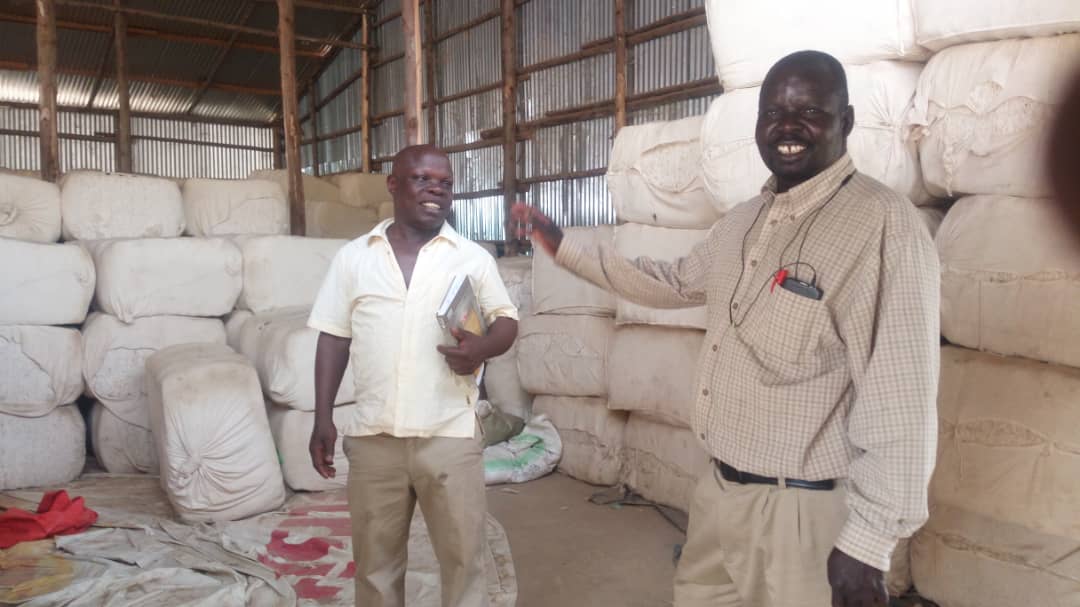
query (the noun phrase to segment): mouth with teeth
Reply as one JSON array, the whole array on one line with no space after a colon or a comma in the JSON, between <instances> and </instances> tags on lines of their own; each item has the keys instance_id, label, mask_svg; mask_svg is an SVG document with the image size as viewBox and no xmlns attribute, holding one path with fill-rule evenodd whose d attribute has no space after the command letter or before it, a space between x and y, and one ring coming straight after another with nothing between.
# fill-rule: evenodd
<instances>
[{"instance_id":1,"label":"mouth with teeth","mask_svg":"<svg viewBox=\"0 0 1080 607\"><path fill-rule=\"evenodd\" d=\"M798 156L804 152L808 147L802 143L784 142L776 145L776 149L782 158L793 158Z\"/></svg>"}]
</instances>

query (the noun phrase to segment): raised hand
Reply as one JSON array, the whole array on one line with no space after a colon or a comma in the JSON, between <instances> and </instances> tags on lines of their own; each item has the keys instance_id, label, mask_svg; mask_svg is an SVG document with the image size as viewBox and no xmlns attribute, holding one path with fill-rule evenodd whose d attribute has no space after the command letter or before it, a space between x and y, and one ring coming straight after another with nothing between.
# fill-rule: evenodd
<instances>
[{"instance_id":1,"label":"raised hand","mask_svg":"<svg viewBox=\"0 0 1080 607\"><path fill-rule=\"evenodd\" d=\"M536 208L522 203L516 203L511 209L511 217L516 225L515 235L519 240L529 236L533 242L544 248L550 256L555 256L563 238L563 231L555 223Z\"/></svg>"}]
</instances>

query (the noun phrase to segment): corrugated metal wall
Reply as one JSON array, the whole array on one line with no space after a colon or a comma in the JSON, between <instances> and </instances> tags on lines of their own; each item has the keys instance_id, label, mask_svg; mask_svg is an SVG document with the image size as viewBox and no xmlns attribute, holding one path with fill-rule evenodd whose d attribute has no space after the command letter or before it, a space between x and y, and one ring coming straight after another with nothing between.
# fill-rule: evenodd
<instances>
[{"instance_id":1,"label":"corrugated metal wall","mask_svg":"<svg viewBox=\"0 0 1080 607\"><path fill-rule=\"evenodd\" d=\"M518 8L518 69L530 72L519 82L517 103L519 124L539 119L552 112L610 100L614 97L615 53L602 53L567 64L534 71L529 66L565 57L614 35L614 0L531 0ZM524 200L537 205L563 225L595 225L616 221L602 171L607 166L614 130L614 118L604 117L537 129L530 140L518 145L518 178L529 184ZM632 96L711 78L715 73L705 25L630 47L627 92ZM502 197L492 191L501 188L503 154L501 143L488 147L450 153L456 176L455 216L458 229L471 238L498 240L504 239ZM492 19L436 43L436 99L501 82L500 20ZM375 159L387 159L405 145L403 111L403 59L398 59L372 69L372 152ZM501 127L501 92L498 88L439 104L435 113L437 143L444 147L461 146L481 141L480 132ZM434 5L435 37L499 9L499 0L437 0ZM703 0L627 0L627 29L633 31L702 6ZM358 126L362 82L357 81L343 94L320 110L318 120L321 134ZM380 57L392 57L404 52L401 28L399 0L385 0L376 7L375 23L386 21L372 33ZM320 173L356 170L361 166L359 133L319 143ZM706 113L709 99L701 98L632 111L628 115L629 124L675 119ZM318 82L319 95L326 95L359 69L359 53L341 53ZM307 151L304 171L313 171L311 153ZM390 170L386 162L378 170Z\"/></svg>"}]
</instances>

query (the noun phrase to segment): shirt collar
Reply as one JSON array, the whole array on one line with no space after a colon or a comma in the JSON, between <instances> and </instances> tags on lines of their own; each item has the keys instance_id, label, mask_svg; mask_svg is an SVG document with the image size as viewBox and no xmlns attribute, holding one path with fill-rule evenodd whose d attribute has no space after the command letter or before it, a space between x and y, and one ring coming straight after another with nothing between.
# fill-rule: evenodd
<instances>
[{"instance_id":1,"label":"shirt collar","mask_svg":"<svg viewBox=\"0 0 1080 607\"><path fill-rule=\"evenodd\" d=\"M793 216L797 217L814 208L837 190L845 179L856 170L849 155L845 153L842 157L824 170L810 179L783 193L776 194L776 176L771 176L762 188L762 194L768 202L774 203L778 208L782 208Z\"/></svg>"},{"instance_id":2,"label":"shirt collar","mask_svg":"<svg viewBox=\"0 0 1080 607\"><path fill-rule=\"evenodd\" d=\"M445 240L456 247L459 246L463 237L451 226L449 222L444 221L440 231L432 240L440 239ZM370 231L369 243L375 239L381 239L388 242L386 231L394 222L394 218L388 218L377 225Z\"/></svg>"}]
</instances>

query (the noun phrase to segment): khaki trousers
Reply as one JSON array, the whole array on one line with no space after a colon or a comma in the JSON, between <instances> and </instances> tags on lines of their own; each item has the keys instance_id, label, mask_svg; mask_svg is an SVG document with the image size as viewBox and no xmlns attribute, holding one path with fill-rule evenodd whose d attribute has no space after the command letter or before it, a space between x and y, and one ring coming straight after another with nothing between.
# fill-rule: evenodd
<instances>
[{"instance_id":1,"label":"khaki trousers","mask_svg":"<svg viewBox=\"0 0 1080 607\"><path fill-rule=\"evenodd\" d=\"M687 540L677 569L674 589L675 607L831 607L831 589L827 580L827 559L847 517L844 490L839 487L831 491L782 488L768 485L731 483L723 479L715 469L701 478L696 488L691 505Z\"/></svg>"},{"instance_id":2,"label":"khaki trousers","mask_svg":"<svg viewBox=\"0 0 1080 607\"><path fill-rule=\"evenodd\" d=\"M399 438L382 435L366 437L345 437L343 446L350 466L347 487L353 535L353 550L356 566L355 591L357 607L404 607L408 534L415 506L418 502L427 524L435 553L440 565L443 607L486 607L488 603L484 550L486 543L486 493L482 461L482 440L478 429L476 438Z\"/></svg>"}]
</instances>

